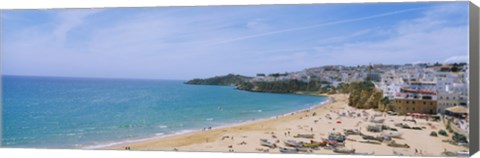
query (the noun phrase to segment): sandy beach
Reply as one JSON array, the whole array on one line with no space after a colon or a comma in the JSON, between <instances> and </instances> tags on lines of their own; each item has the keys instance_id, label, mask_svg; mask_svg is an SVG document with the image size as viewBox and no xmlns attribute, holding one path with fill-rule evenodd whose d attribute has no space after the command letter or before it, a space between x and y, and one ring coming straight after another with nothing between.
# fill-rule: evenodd
<instances>
[{"instance_id":1,"label":"sandy beach","mask_svg":"<svg viewBox=\"0 0 480 158\"><path fill-rule=\"evenodd\" d=\"M344 133L344 129L360 130L363 135L379 136L381 133L368 132L367 126L376 124L371 121L373 115L375 120L385 119L383 125L396 128L398 133L402 134L400 138L392 138L392 140L399 144L408 144L409 148L393 147L386 145L391 141L386 141L379 143L365 143L361 136L357 135L349 135L341 148L346 149L355 149L355 154L394 155L400 155L413 156L417 155L428 156L440 156L443 151L467 151L468 147L453 145L442 140L451 139L451 132L448 137L439 135L436 137L430 136L431 131L438 131L446 128L441 121L434 122L423 119L415 119L416 122L408 121L403 121L411 117L403 116L390 116L386 114L372 110L367 110L355 109L347 105L348 101L348 95L342 94L337 94L333 95L329 95L329 101L323 105L311 109L293 113L269 119L265 119L228 127L214 128L210 130L196 132L160 138L154 138L138 142L109 147L106 149L114 149L123 150L127 147L131 150L196 151L235 152L262 152L279 153L279 147L286 147L284 141L289 140L308 142L312 140L317 141L322 141L322 138L327 138L331 132L339 132ZM329 154L337 154L331 148L320 147L320 148L298 153ZM260 139L267 139L268 141L276 144L277 148L270 148L260 145ZM421 127L421 130L406 129L395 127L395 123L400 123L407 124L412 127ZM294 138L298 134L314 134L314 138ZM346 113L355 115L345 115Z\"/></svg>"}]
</instances>

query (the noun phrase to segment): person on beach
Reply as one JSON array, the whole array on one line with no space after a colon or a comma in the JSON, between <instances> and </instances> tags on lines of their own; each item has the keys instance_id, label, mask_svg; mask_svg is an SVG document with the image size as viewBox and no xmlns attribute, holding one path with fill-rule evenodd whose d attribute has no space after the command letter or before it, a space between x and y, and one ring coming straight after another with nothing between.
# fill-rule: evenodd
<instances>
[{"instance_id":1,"label":"person on beach","mask_svg":"<svg viewBox=\"0 0 480 158\"><path fill-rule=\"evenodd\" d=\"M229 148L229 152L234 152L233 147L233 145L229 145L228 148Z\"/></svg>"}]
</instances>

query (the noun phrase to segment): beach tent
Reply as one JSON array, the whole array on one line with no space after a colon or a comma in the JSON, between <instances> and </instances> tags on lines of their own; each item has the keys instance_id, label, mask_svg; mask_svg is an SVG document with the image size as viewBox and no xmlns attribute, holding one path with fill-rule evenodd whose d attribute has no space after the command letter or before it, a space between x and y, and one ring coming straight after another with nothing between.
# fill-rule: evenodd
<instances>
[{"instance_id":1,"label":"beach tent","mask_svg":"<svg viewBox=\"0 0 480 158\"><path fill-rule=\"evenodd\" d=\"M460 118L464 118L468 116L468 112L469 113L467 108L463 106L452 106L454 107L447 108L445 114L450 116Z\"/></svg>"}]
</instances>

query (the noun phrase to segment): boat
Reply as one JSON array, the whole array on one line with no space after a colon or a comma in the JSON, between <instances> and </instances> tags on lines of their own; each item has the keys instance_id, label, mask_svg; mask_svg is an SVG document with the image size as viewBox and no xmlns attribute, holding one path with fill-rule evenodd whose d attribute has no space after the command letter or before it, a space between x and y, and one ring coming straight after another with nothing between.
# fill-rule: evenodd
<instances>
[{"instance_id":1,"label":"boat","mask_svg":"<svg viewBox=\"0 0 480 158\"><path fill-rule=\"evenodd\" d=\"M407 124L402 124L401 127L405 129L411 129L411 127Z\"/></svg>"},{"instance_id":2,"label":"boat","mask_svg":"<svg viewBox=\"0 0 480 158\"><path fill-rule=\"evenodd\" d=\"M367 127L367 131L372 132L381 132L382 130L382 126L377 125L373 126L375 125L368 125Z\"/></svg>"},{"instance_id":3,"label":"boat","mask_svg":"<svg viewBox=\"0 0 480 158\"><path fill-rule=\"evenodd\" d=\"M356 152L353 154L358 155L374 155L375 153L376 152L367 153L369 152L358 153L360 152Z\"/></svg>"},{"instance_id":4,"label":"boat","mask_svg":"<svg viewBox=\"0 0 480 158\"><path fill-rule=\"evenodd\" d=\"M295 148L300 152L312 152L312 149L310 148Z\"/></svg>"},{"instance_id":5,"label":"boat","mask_svg":"<svg viewBox=\"0 0 480 158\"><path fill-rule=\"evenodd\" d=\"M314 134L298 134L293 137L295 138L306 138L313 139L314 138Z\"/></svg>"},{"instance_id":6,"label":"boat","mask_svg":"<svg viewBox=\"0 0 480 158\"><path fill-rule=\"evenodd\" d=\"M403 123L395 123L394 126L397 127L403 127Z\"/></svg>"},{"instance_id":7,"label":"boat","mask_svg":"<svg viewBox=\"0 0 480 158\"><path fill-rule=\"evenodd\" d=\"M263 139L261 139L260 143L263 147L264 146L271 148L276 148L276 144L273 143L268 141L269 140Z\"/></svg>"},{"instance_id":8,"label":"boat","mask_svg":"<svg viewBox=\"0 0 480 158\"><path fill-rule=\"evenodd\" d=\"M303 146L304 147L312 148L322 146L326 146L327 144L327 142L326 141L318 142L313 141L309 143L304 143Z\"/></svg>"},{"instance_id":9,"label":"boat","mask_svg":"<svg viewBox=\"0 0 480 158\"><path fill-rule=\"evenodd\" d=\"M361 131L360 131L357 129L354 130L350 129L344 129L344 133L346 136L351 135L362 135Z\"/></svg>"},{"instance_id":10,"label":"boat","mask_svg":"<svg viewBox=\"0 0 480 158\"><path fill-rule=\"evenodd\" d=\"M371 144L380 145L381 143L377 141L365 140L367 141L359 141L360 143L364 143Z\"/></svg>"},{"instance_id":11,"label":"boat","mask_svg":"<svg viewBox=\"0 0 480 158\"><path fill-rule=\"evenodd\" d=\"M286 146L295 147L303 147L304 143L304 142L292 140L288 140L284 141L284 142Z\"/></svg>"},{"instance_id":12,"label":"boat","mask_svg":"<svg viewBox=\"0 0 480 158\"><path fill-rule=\"evenodd\" d=\"M378 120L372 120L369 122L376 123L384 123L385 121L385 119L380 119Z\"/></svg>"},{"instance_id":13,"label":"boat","mask_svg":"<svg viewBox=\"0 0 480 158\"><path fill-rule=\"evenodd\" d=\"M388 136L373 136L365 135L361 137L365 140L373 140L381 142L391 140L392 137Z\"/></svg>"},{"instance_id":14,"label":"boat","mask_svg":"<svg viewBox=\"0 0 480 158\"><path fill-rule=\"evenodd\" d=\"M396 115L398 115L398 113L392 111L388 111L387 114L395 116Z\"/></svg>"},{"instance_id":15,"label":"boat","mask_svg":"<svg viewBox=\"0 0 480 158\"><path fill-rule=\"evenodd\" d=\"M420 127L411 127L411 129L416 130L422 130L422 128Z\"/></svg>"},{"instance_id":16,"label":"boat","mask_svg":"<svg viewBox=\"0 0 480 158\"><path fill-rule=\"evenodd\" d=\"M392 141L386 145L392 147L405 148L409 148L411 147L407 144L401 144L394 142L396 141Z\"/></svg>"},{"instance_id":17,"label":"boat","mask_svg":"<svg viewBox=\"0 0 480 158\"><path fill-rule=\"evenodd\" d=\"M330 133L328 137L328 140L332 141L336 141L340 143L344 142L346 139L345 135L342 134L338 132L333 132L335 133Z\"/></svg>"},{"instance_id":18,"label":"boat","mask_svg":"<svg viewBox=\"0 0 480 158\"><path fill-rule=\"evenodd\" d=\"M391 141L392 139L392 137L388 136L378 136L375 138L379 141Z\"/></svg>"},{"instance_id":19,"label":"boat","mask_svg":"<svg viewBox=\"0 0 480 158\"><path fill-rule=\"evenodd\" d=\"M385 131L380 135L384 137L401 138L403 134L404 133L389 131Z\"/></svg>"},{"instance_id":20,"label":"boat","mask_svg":"<svg viewBox=\"0 0 480 158\"><path fill-rule=\"evenodd\" d=\"M341 143L334 140L331 140L327 141L327 144L330 146L334 147L341 146L345 146L345 143Z\"/></svg>"},{"instance_id":21,"label":"boat","mask_svg":"<svg viewBox=\"0 0 480 158\"><path fill-rule=\"evenodd\" d=\"M449 151L445 151L440 154L443 156L457 156L457 153L455 152Z\"/></svg>"},{"instance_id":22,"label":"boat","mask_svg":"<svg viewBox=\"0 0 480 158\"><path fill-rule=\"evenodd\" d=\"M467 151L458 151L456 152L457 156L462 157L466 157L470 156L469 152Z\"/></svg>"},{"instance_id":23,"label":"boat","mask_svg":"<svg viewBox=\"0 0 480 158\"><path fill-rule=\"evenodd\" d=\"M355 142L358 140L350 138L349 138L345 139L349 141Z\"/></svg>"},{"instance_id":24,"label":"boat","mask_svg":"<svg viewBox=\"0 0 480 158\"><path fill-rule=\"evenodd\" d=\"M376 140L374 136L366 135L365 135L361 137L365 140Z\"/></svg>"},{"instance_id":25,"label":"boat","mask_svg":"<svg viewBox=\"0 0 480 158\"><path fill-rule=\"evenodd\" d=\"M288 148L280 147L279 150L281 153L297 153L300 151L298 149L294 148Z\"/></svg>"},{"instance_id":26,"label":"boat","mask_svg":"<svg viewBox=\"0 0 480 158\"><path fill-rule=\"evenodd\" d=\"M332 151L336 153L350 154L354 154L355 153L355 149L350 149L340 148L336 148Z\"/></svg>"}]
</instances>

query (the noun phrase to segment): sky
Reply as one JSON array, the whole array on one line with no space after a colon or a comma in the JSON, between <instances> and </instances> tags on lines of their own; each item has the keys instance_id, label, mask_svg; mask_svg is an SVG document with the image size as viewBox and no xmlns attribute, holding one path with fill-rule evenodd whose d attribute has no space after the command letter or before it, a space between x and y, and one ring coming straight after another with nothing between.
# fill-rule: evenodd
<instances>
[{"instance_id":1,"label":"sky","mask_svg":"<svg viewBox=\"0 0 480 158\"><path fill-rule=\"evenodd\" d=\"M426 62L435 63L468 62L468 2L436 2L434 3L387 3L353 4L289 5L180 7L127 8L73 9L38 10L9 10L0 12L1 26L0 44L2 71L3 75L52 76L77 77L169 79L187 80L194 78L203 78L232 73L252 76L259 73L291 72L326 65L333 65L398 64Z\"/></svg>"}]
</instances>

